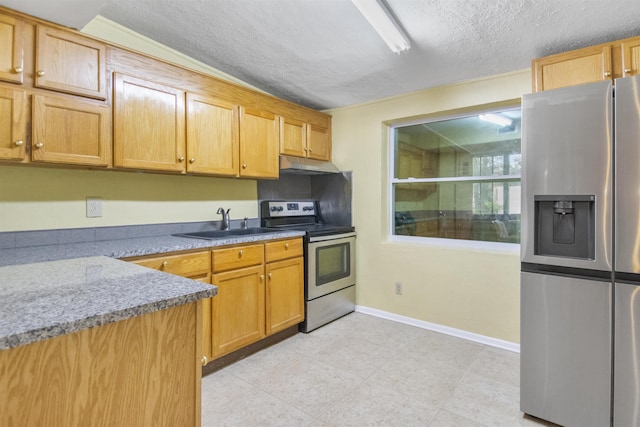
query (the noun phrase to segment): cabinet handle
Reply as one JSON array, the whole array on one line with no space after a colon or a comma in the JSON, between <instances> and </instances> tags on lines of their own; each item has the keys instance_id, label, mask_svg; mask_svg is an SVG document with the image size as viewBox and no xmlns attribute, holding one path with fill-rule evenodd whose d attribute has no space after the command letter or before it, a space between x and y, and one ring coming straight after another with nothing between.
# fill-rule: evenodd
<instances>
[{"instance_id":1,"label":"cabinet handle","mask_svg":"<svg viewBox=\"0 0 640 427\"><path fill-rule=\"evenodd\" d=\"M190 163L194 163L195 162L195 158L190 158L189 161Z\"/></svg>"},{"instance_id":2,"label":"cabinet handle","mask_svg":"<svg viewBox=\"0 0 640 427\"><path fill-rule=\"evenodd\" d=\"M623 70L625 74L630 74L632 71L632 69L630 68L626 68Z\"/></svg>"},{"instance_id":3,"label":"cabinet handle","mask_svg":"<svg viewBox=\"0 0 640 427\"><path fill-rule=\"evenodd\" d=\"M243 163L242 166L243 169L246 169L247 168L247 164L245 163Z\"/></svg>"},{"instance_id":4,"label":"cabinet handle","mask_svg":"<svg viewBox=\"0 0 640 427\"><path fill-rule=\"evenodd\" d=\"M604 77L609 78L611 76L611 72L607 71L605 72L604 73Z\"/></svg>"},{"instance_id":5,"label":"cabinet handle","mask_svg":"<svg viewBox=\"0 0 640 427\"><path fill-rule=\"evenodd\" d=\"M183 162L185 160L184 156L180 156L178 159L179 162Z\"/></svg>"},{"instance_id":6,"label":"cabinet handle","mask_svg":"<svg viewBox=\"0 0 640 427\"><path fill-rule=\"evenodd\" d=\"M271 279L272 277L272 273L268 273L268 278Z\"/></svg>"},{"instance_id":7,"label":"cabinet handle","mask_svg":"<svg viewBox=\"0 0 640 427\"><path fill-rule=\"evenodd\" d=\"M305 148L302 149L305 151L307 151L309 149L305 147Z\"/></svg>"},{"instance_id":8,"label":"cabinet handle","mask_svg":"<svg viewBox=\"0 0 640 427\"><path fill-rule=\"evenodd\" d=\"M41 70L38 70L37 72L37 76L41 77L45 76L45 71Z\"/></svg>"},{"instance_id":9,"label":"cabinet handle","mask_svg":"<svg viewBox=\"0 0 640 427\"><path fill-rule=\"evenodd\" d=\"M208 358L205 356L204 355L201 359L201 363L203 367L204 366L208 363Z\"/></svg>"},{"instance_id":10,"label":"cabinet handle","mask_svg":"<svg viewBox=\"0 0 640 427\"><path fill-rule=\"evenodd\" d=\"M288 249L289 247L289 243L285 243L284 247L286 248L284 249Z\"/></svg>"},{"instance_id":11,"label":"cabinet handle","mask_svg":"<svg viewBox=\"0 0 640 427\"><path fill-rule=\"evenodd\" d=\"M245 251L241 249L239 252L239 256L243 256L244 252Z\"/></svg>"},{"instance_id":12,"label":"cabinet handle","mask_svg":"<svg viewBox=\"0 0 640 427\"><path fill-rule=\"evenodd\" d=\"M43 147L45 145L41 142L39 142L35 144L35 147L38 148L38 149Z\"/></svg>"},{"instance_id":13,"label":"cabinet handle","mask_svg":"<svg viewBox=\"0 0 640 427\"><path fill-rule=\"evenodd\" d=\"M309 147L308 152L312 152L312 149L310 148Z\"/></svg>"},{"instance_id":14,"label":"cabinet handle","mask_svg":"<svg viewBox=\"0 0 640 427\"><path fill-rule=\"evenodd\" d=\"M18 74L23 72L23 68L21 67L14 67L13 70L14 73Z\"/></svg>"},{"instance_id":15,"label":"cabinet handle","mask_svg":"<svg viewBox=\"0 0 640 427\"><path fill-rule=\"evenodd\" d=\"M14 142L14 145L17 146L21 146L25 143L24 142L23 140L18 140Z\"/></svg>"},{"instance_id":16,"label":"cabinet handle","mask_svg":"<svg viewBox=\"0 0 640 427\"><path fill-rule=\"evenodd\" d=\"M168 266L168 261L164 261L163 263L162 261L162 267L164 268Z\"/></svg>"},{"instance_id":17,"label":"cabinet handle","mask_svg":"<svg viewBox=\"0 0 640 427\"><path fill-rule=\"evenodd\" d=\"M260 280L263 281L265 277L264 274L261 274L260 276Z\"/></svg>"}]
</instances>

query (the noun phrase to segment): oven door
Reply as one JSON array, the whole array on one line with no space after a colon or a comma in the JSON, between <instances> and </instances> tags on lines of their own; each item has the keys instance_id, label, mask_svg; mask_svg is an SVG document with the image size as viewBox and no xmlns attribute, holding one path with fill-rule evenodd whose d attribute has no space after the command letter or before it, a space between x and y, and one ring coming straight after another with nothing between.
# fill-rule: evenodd
<instances>
[{"instance_id":1,"label":"oven door","mask_svg":"<svg viewBox=\"0 0 640 427\"><path fill-rule=\"evenodd\" d=\"M307 292L307 300L311 300L350 286L355 285L355 232L335 235L310 237L308 245Z\"/></svg>"}]
</instances>

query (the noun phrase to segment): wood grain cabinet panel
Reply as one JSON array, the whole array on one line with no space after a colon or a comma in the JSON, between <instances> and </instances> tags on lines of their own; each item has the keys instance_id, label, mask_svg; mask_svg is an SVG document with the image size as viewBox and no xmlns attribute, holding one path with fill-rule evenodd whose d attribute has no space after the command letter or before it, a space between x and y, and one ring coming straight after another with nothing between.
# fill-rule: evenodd
<instances>
[{"instance_id":1,"label":"wood grain cabinet panel","mask_svg":"<svg viewBox=\"0 0 640 427\"><path fill-rule=\"evenodd\" d=\"M329 161L331 160L331 142L329 130L328 128L308 124L307 137L308 157L313 159Z\"/></svg>"},{"instance_id":2,"label":"wood grain cabinet panel","mask_svg":"<svg viewBox=\"0 0 640 427\"><path fill-rule=\"evenodd\" d=\"M0 14L0 80L16 83L23 83L24 69L24 23L22 20Z\"/></svg>"},{"instance_id":3,"label":"wood grain cabinet panel","mask_svg":"<svg viewBox=\"0 0 640 427\"><path fill-rule=\"evenodd\" d=\"M26 94L24 90L0 87L0 159L21 160L25 159L26 133L26 123L27 117L26 98Z\"/></svg>"},{"instance_id":4,"label":"wood grain cabinet panel","mask_svg":"<svg viewBox=\"0 0 640 427\"><path fill-rule=\"evenodd\" d=\"M35 85L37 87L59 91L103 100L107 98L106 45L97 41L73 33L52 28L41 25L37 25Z\"/></svg>"},{"instance_id":5,"label":"wood grain cabinet panel","mask_svg":"<svg viewBox=\"0 0 640 427\"><path fill-rule=\"evenodd\" d=\"M212 283L218 287L218 293L213 299L212 311L213 315L212 328L213 356L218 357L236 350L261 339L265 336L265 290L263 265L250 267L212 275Z\"/></svg>"},{"instance_id":6,"label":"wood grain cabinet panel","mask_svg":"<svg viewBox=\"0 0 640 427\"><path fill-rule=\"evenodd\" d=\"M279 174L279 117L272 113L263 111L248 109L240 107L240 176L252 178L278 178Z\"/></svg>"},{"instance_id":7,"label":"wood grain cabinet panel","mask_svg":"<svg viewBox=\"0 0 640 427\"><path fill-rule=\"evenodd\" d=\"M31 155L33 162L46 162L68 164L100 166L108 166L110 162L111 122L111 110L107 106L83 99L74 99L51 96L33 95L33 117L32 151Z\"/></svg>"},{"instance_id":8,"label":"wood grain cabinet panel","mask_svg":"<svg viewBox=\"0 0 640 427\"><path fill-rule=\"evenodd\" d=\"M265 265L266 281L265 310L266 319L265 320L266 334L269 335L300 323L304 320L304 264L302 256L290 259L269 263Z\"/></svg>"},{"instance_id":9,"label":"wood grain cabinet panel","mask_svg":"<svg viewBox=\"0 0 640 427\"><path fill-rule=\"evenodd\" d=\"M196 94L187 93L187 117L186 121L187 129L187 172L229 176L239 176L239 108L236 104L215 98Z\"/></svg>"},{"instance_id":10,"label":"wood grain cabinet panel","mask_svg":"<svg viewBox=\"0 0 640 427\"><path fill-rule=\"evenodd\" d=\"M612 79L611 45L600 45L537 59L533 61L534 81L533 88L535 92L580 84Z\"/></svg>"},{"instance_id":11,"label":"wood grain cabinet panel","mask_svg":"<svg viewBox=\"0 0 640 427\"><path fill-rule=\"evenodd\" d=\"M622 74L625 78L627 76L638 75L640 72L640 37L629 39L621 43L622 57Z\"/></svg>"},{"instance_id":12,"label":"wood grain cabinet panel","mask_svg":"<svg viewBox=\"0 0 640 427\"><path fill-rule=\"evenodd\" d=\"M211 268L209 251L203 251L203 252L172 255L156 256L132 261L133 263L150 268L161 271L189 278L198 278L202 276L207 276Z\"/></svg>"},{"instance_id":13,"label":"wood grain cabinet panel","mask_svg":"<svg viewBox=\"0 0 640 427\"><path fill-rule=\"evenodd\" d=\"M114 166L125 168L159 170L177 172L185 172L185 91L130 76L116 73L114 77Z\"/></svg>"},{"instance_id":14,"label":"wood grain cabinet panel","mask_svg":"<svg viewBox=\"0 0 640 427\"><path fill-rule=\"evenodd\" d=\"M280 117L280 154L296 156L297 157L306 157L307 147L307 126L305 122L298 120Z\"/></svg>"},{"instance_id":15,"label":"wood grain cabinet panel","mask_svg":"<svg viewBox=\"0 0 640 427\"><path fill-rule=\"evenodd\" d=\"M265 243L265 262L271 262L294 257L299 257L303 256L303 245L302 238L294 238L296 239L281 240L273 242L269 242Z\"/></svg>"},{"instance_id":16,"label":"wood grain cabinet panel","mask_svg":"<svg viewBox=\"0 0 640 427\"><path fill-rule=\"evenodd\" d=\"M256 244L254 245L248 245L212 250L212 269L213 273L242 268L255 265L262 265L264 261L264 251L263 244Z\"/></svg>"}]
</instances>

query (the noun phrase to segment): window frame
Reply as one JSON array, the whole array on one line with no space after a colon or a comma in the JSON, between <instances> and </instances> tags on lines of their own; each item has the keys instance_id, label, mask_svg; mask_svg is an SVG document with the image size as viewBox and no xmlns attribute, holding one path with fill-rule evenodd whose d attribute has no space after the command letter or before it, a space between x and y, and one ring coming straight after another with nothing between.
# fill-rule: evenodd
<instances>
[{"instance_id":1,"label":"window frame","mask_svg":"<svg viewBox=\"0 0 640 427\"><path fill-rule=\"evenodd\" d=\"M450 247L484 251L488 250L496 252L519 253L521 243L502 242L434 237L411 236L394 234L395 228L395 184L459 182L522 182L521 173L508 175L429 178L395 178L395 159L396 147L395 132L396 128L442 121L453 120L483 114L522 109L521 100L519 99L512 102L469 107L457 112L446 112L430 114L425 117L413 118L406 120L396 120L387 123L388 156L387 173L388 184L387 188L388 206L388 224L387 235L388 241L415 243L426 245L437 245L445 248Z\"/></svg>"}]
</instances>

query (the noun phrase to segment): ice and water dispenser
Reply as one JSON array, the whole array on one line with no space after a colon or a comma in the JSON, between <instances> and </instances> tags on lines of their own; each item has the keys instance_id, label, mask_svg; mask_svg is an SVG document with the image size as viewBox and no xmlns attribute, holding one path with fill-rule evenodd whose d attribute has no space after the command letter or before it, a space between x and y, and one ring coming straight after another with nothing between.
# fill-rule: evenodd
<instances>
[{"instance_id":1,"label":"ice and water dispenser","mask_svg":"<svg viewBox=\"0 0 640 427\"><path fill-rule=\"evenodd\" d=\"M535 211L534 228L535 236L534 251L535 255L575 258L589 260L595 259L595 195L564 195L560 196L546 195L538 195L534 197Z\"/></svg>"}]
</instances>

